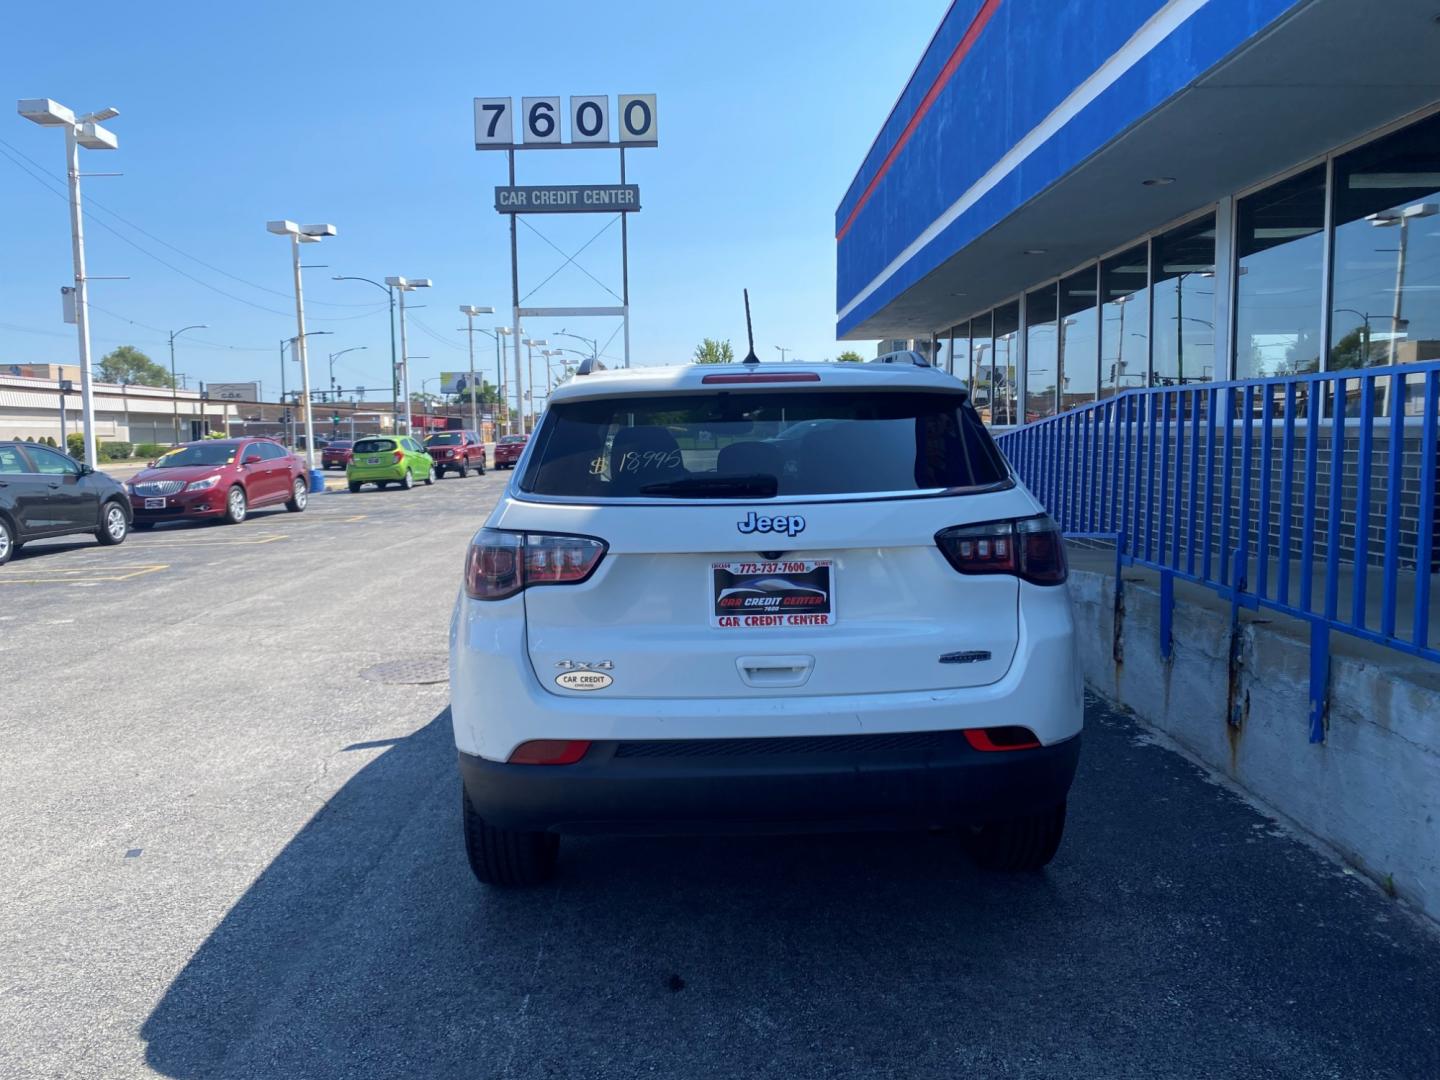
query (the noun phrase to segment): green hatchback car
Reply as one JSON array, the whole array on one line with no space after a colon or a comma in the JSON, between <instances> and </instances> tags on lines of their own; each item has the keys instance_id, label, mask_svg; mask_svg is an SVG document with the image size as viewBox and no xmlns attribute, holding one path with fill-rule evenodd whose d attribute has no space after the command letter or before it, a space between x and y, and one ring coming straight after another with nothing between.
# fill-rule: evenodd
<instances>
[{"instance_id":1,"label":"green hatchback car","mask_svg":"<svg viewBox=\"0 0 1440 1080\"><path fill-rule=\"evenodd\" d=\"M428 485L435 483L434 461L417 440L409 436L374 436L357 440L354 444L350 461L347 467L347 479L350 492L358 492L365 483L373 483L382 488L394 482L406 489L413 487L418 478Z\"/></svg>"}]
</instances>

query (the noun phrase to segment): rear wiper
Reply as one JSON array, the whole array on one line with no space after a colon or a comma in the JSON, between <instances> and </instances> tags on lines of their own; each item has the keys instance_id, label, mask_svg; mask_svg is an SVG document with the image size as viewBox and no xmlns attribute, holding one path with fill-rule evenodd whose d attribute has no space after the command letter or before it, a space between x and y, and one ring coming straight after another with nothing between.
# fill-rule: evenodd
<instances>
[{"instance_id":1,"label":"rear wiper","mask_svg":"<svg viewBox=\"0 0 1440 1080\"><path fill-rule=\"evenodd\" d=\"M744 476L694 477L667 482L642 485L638 491L643 495L667 495L680 496L691 495L724 498L770 498L775 496L778 490L778 480L774 475L756 474Z\"/></svg>"}]
</instances>

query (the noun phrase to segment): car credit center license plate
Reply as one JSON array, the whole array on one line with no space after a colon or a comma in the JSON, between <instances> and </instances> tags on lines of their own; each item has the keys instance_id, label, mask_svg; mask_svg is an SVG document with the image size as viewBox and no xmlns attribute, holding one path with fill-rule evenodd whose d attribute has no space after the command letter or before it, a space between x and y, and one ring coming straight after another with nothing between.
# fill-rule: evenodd
<instances>
[{"instance_id":1,"label":"car credit center license plate","mask_svg":"<svg viewBox=\"0 0 1440 1080\"><path fill-rule=\"evenodd\" d=\"M711 626L746 629L772 627L829 626L836 622L834 600L834 568L831 560L783 560L760 562L717 562L711 564Z\"/></svg>"},{"instance_id":2,"label":"car credit center license plate","mask_svg":"<svg viewBox=\"0 0 1440 1080\"><path fill-rule=\"evenodd\" d=\"M144 503L145 509L165 509L167 502L166 498L161 497L156 498L146 498Z\"/></svg>"}]
</instances>

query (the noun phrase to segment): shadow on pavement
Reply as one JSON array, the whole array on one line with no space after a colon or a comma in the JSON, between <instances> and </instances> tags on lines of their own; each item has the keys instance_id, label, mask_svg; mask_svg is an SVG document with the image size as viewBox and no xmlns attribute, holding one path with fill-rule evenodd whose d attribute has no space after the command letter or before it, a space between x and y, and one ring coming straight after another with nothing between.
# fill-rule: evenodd
<instances>
[{"instance_id":1,"label":"shadow on pavement","mask_svg":"<svg viewBox=\"0 0 1440 1080\"><path fill-rule=\"evenodd\" d=\"M556 885L527 893L480 889L463 861L449 711L385 751L338 792L239 899L169 988L142 1028L150 1065L167 1076L804 1077L1108 1076L1420 1076L1440 1074L1437 943L1383 899L1288 839L1176 756L1142 743L1130 722L1094 707L1065 846L1045 875L1004 877L974 871L947 836L566 840Z\"/></svg>"}]
</instances>

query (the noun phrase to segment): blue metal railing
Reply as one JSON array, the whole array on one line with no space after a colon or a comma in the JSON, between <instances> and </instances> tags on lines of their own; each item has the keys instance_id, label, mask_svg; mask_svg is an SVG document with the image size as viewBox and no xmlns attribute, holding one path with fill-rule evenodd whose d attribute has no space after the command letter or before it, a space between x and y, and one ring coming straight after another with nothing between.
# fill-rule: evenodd
<instances>
[{"instance_id":1,"label":"blue metal railing","mask_svg":"<svg viewBox=\"0 0 1440 1080\"><path fill-rule=\"evenodd\" d=\"M1436 536L1437 421L1440 417L1440 360L1424 363L1230 382L1134 389L999 435L998 441L1025 484L1039 497L1069 536L1114 539L1119 564L1140 564L1161 573L1163 651L1169 656L1169 620L1175 578L1206 586L1230 600L1234 617L1241 608L1270 608L1310 623L1312 651L1312 740L1323 739L1324 685L1328 678L1329 634L1335 630L1436 662L1440 656L1430 623L1433 576L1440 567L1440 537Z\"/></svg>"}]
</instances>

